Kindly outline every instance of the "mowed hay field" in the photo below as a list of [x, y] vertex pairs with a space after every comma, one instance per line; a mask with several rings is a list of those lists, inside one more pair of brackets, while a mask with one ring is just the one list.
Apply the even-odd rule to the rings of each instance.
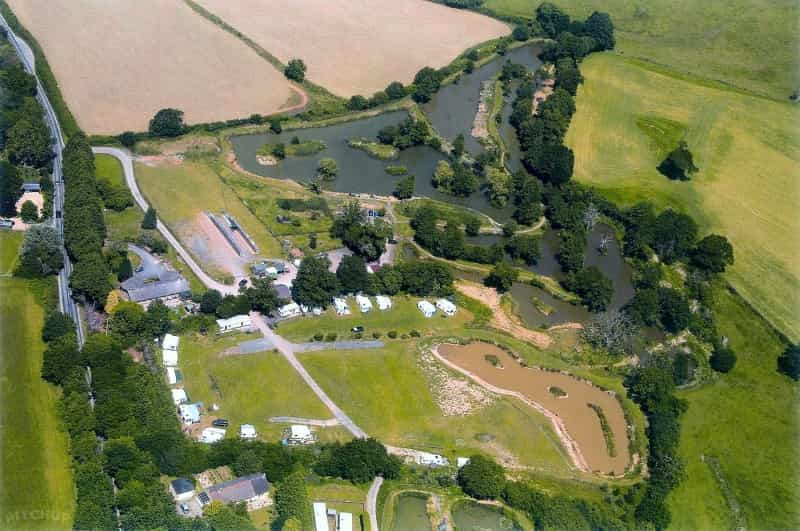
[[[800, 247], [797, 235], [800, 230], [800, 191], [796, 180], [800, 172], [800, 110], [792, 106], [711, 87], [670, 76], [611, 54], [596, 54], [583, 62], [584, 85], [579, 89], [576, 113], [567, 136], [567, 142], [575, 151], [575, 179], [594, 185], [625, 204], [648, 199], [661, 208], [670, 206], [688, 212], [700, 222], [702, 233], [716, 232], [727, 236], [734, 245], [735, 263], [726, 275], [735, 288], [775, 326], [795, 340], [800, 338], [800, 321], [797, 313], [800, 302]], [[656, 166], [681, 138], [686, 138], [700, 170], [690, 182], [672, 182], [657, 172]]]
[[[722, 81], [785, 101], [800, 84], [800, 64], [796, 59], [800, 38], [797, 22], [800, 17], [800, 4], [794, 0], [736, 0], [716, 1], [678, 0], [652, 0], [637, 2], [626, 0], [553, 0], [571, 15], [582, 19], [596, 10], [608, 12], [613, 18], [618, 50], [629, 57], [645, 58], [683, 72]], [[487, 0], [484, 6], [499, 14], [532, 17], [542, 0]]]
[[335, 2], [322, 0], [195, 0], [206, 9], [243, 33], [285, 63], [294, 58], [302, 58], [308, 67], [307, 78], [342, 97], [357, 94], [369, 95], [384, 88], [392, 81], [410, 82], [417, 71], [425, 66], [440, 67], [447, 64], [468, 47], [510, 33], [509, 28], [504, 23], [475, 13], [453, 9], [423, 0], [350, 0]]
[[[0, 278], [0, 410], [0, 521], [6, 529], [70, 529], [74, 507], [74, 496], [67, 437], [61, 429], [56, 410], [57, 389], [40, 379], [42, 356], [45, 346], [40, 338], [44, 314], [40, 299], [53, 289], [56, 281], [29, 281], [13, 278]], [[20, 240], [15, 234], [1, 233], [0, 248], [2, 255], [0, 274], [6, 275], [13, 263], [9, 256], [17, 252]]]
[[84, 131], [99, 134], [146, 130], [150, 119], [161, 108], [174, 107], [184, 111], [187, 122], [208, 122], [277, 111], [291, 98], [292, 89], [282, 74], [239, 40], [196, 14], [181, 0], [8, 0], [9, 4], [22, 23], [32, 32], [44, 50], [68, 105]]

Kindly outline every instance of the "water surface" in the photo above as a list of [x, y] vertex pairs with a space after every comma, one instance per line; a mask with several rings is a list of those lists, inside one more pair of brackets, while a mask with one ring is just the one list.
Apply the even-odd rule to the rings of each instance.
[[522, 528], [515, 524], [511, 519], [507, 517], [498, 509], [481, 504], [470, 502], [461, 502], [454, 506], [451, 512], [456, 529], [460, 531], [484, 530], [499, 531], [521, 531]]
[[431, 531], [430, 522], [427, 513], [427, 499], [423, 495], [417, 494], [401, 494], [397, 499], [396, 504], [393, 531]]

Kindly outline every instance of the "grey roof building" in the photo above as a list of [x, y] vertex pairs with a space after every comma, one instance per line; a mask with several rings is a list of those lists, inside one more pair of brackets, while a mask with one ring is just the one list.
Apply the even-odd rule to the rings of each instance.
[[160, 298], [164, 298], [190, 291], [189, 283], [178, 271], [165, 271], [159, 278], [151, 281], [146, 281], [139, 275], [131, 278], [122, 283], [121, 287], [128, 295], [131, 300], [135, 302], [144, 302]]
[[213, 500], [217, 500], [227, 504], [244, 502], [256, 497], [267, 493], [269, 489], [269, 484], [264, 474], [260, 473], [241, 477], [236, 479], [215, 485], [206, 489], [199, 497], [203, 503], [209, 503]]
[[273, 284], [278, 297], [281, 299], [292, 300], [291, 291], [288, 286], [281, 284]]

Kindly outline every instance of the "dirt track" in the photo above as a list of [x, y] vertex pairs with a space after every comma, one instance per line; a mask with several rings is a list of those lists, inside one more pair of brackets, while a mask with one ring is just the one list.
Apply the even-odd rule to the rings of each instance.
[[34, 35], [44, 50], [68, 104], [83, 129], [91, 133], [117, 133], [127, 130], [146, 130], [150, 119], [162, 107], [175, 107], [185, 111], [187, 122], [205, 122], [248, 116], [253, 113], [265, 114], [279, 110], [292, 96], [292, 89], [283, 75], [238, 39], [204, 19], [179, 0], [8, 0], [20, 20]]
[[360, 94], [368, 96], [384, 88], [392, 81], [410, 82], [417, 71], [425, 66], [440, 67], [446, 65], [469, 46], [507, 34], [511, 31], [504, 23], [472, 12], [453, 9], [423, 0], [350, 0], [333, 2], [325, 0], [195, 0], [204, 7], [246, 35], [285, 63], [294, 58], [302, 58], [308, 67], [307, 78], [341, 96]]

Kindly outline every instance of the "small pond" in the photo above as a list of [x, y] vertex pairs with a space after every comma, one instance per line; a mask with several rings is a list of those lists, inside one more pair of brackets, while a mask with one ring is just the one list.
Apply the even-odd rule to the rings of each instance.
[[455, 528], [459, 531], [521, 531], [521, 528], [512, 520], [504, 515], [502, 511], [496, 508], [473, 502], [461, 502], [454, 506], [451, 511]]
[[491, 79], [500, 72], [506, 60], [523, 65], [531, 71], [535, 71], [542, 63], [538, 56], [541, 51], [541, 45], [531, 44], [510, 50], [505, 56], [497, 58], [476, 69], [470, 75], [462, 75], [458, 82], [445, 86], [427, 103], [422, 107], [439, 133], [452, 141], [461, 132], [465, 137], [465, 149], [476, 155], [483, 149], [480, 143], [470, 134], [480, 99], [483, 82]]
[[427, 513], [427, 500], [425, 496], [420, 494], [401, 494], [396, 501], [393, 531], [431, 531], [430, 522]]
[[[524, 367], [503, 349], [489, 343], [475, 342], [465, 345], [442, 344], [438, 348], [440, 355], [452, 363], [494, 386], [519, 393], [542, 407], [561, 420], [567, 432], [577, 445], [590, 470], [616, 474], [624, 473], [629, 462], [627, 424], [621, 405], [615, 397], [583, 380], [562, 373]], [[588, 404], [593, 404], [600, 408], [607, 424], [611, 443], [609, 445], [601, 425], [601, 415]]]

